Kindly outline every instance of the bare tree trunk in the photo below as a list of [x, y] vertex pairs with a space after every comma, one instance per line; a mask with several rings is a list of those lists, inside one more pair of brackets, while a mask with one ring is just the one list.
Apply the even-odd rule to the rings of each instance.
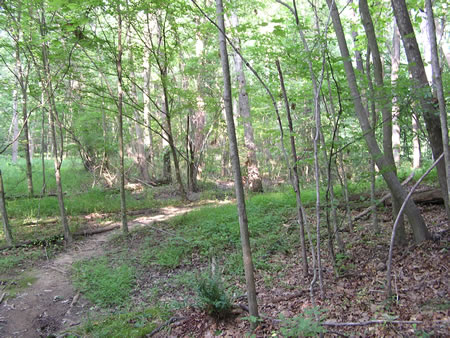
[[419, 124], [419, 116], [414, 112], [413, 112], [411, 121], [412, 125], [413, 139], [412, 138], [413, 148], [413, 162], [412, 166], [414, 170], [415, 169], [420, 168], [422, 160], [421, 148], [419, 136], [420, 129]]
[[[372, 157], [380, 169], [383, 176], [388, 186], [398, 200], [402, 202], [406, 198], [406, 193], [397, 178], [392, 171], [385, 170], [389, 168], [389, 164], [379, 148], [376, 140], [371, 132], [371, 127], [367, 116], [367, 112], [363, 105], [356, 81], [356, 78], [350, 57], [338, 10], [335, 3], [331, 0], [326, 0], [330, 9], [334, 27], [338, 41], [339, 46], [343, 60], [348, 82], [356, 112], [358, 118], [368, 147]], [[405, 210], [407, 214], [409, 222], [412, 228], [416, 242], [420, 242], [430, 238], [430, 234], [420, 213], [415, 204], [409, 201]]]
[[[218, 27], [220, 28], [219, 37], [220, 54], [224, 80], [224, 92], [223, 96], [224, 100], [230, 149], [232, 160], [235, 184], [238, 211], [240, 228], [241, 240], [246, 281], [249, 309], [250, 316], [259, 317], [258, 312], [254, 274], [254, 270], [251, 251], [248, 228], [248, 221], [246, 211], [244, 192], [242, 182], [238, 149], [234, 123], [233, 119], [231, 84], [230, 73], [225, 35], [224, 12], [222, 0], [216, 0], [216, 8]], [[252, 322], [252, 328], [256, 327], [255, 322]]]
[[122, 19], [120, 5], [119, 3], [117, 13], [118, 11], [118, 35], [117, 56], [116, 63], [118, 83], [117, 82], [118, 90], [118, 127], [119, 149], [119, 154], [120, 162], [119, 166], [120, 188], [121, 211], [122, 230], [124, 235], [128, 235], [127, 210], [126, 206], [125, 183], [124, 154], [123, 125], [123, 90], [122, 61], [123, 50], [122, 41]]
[[[373, 99], [381, 106], [383, 127], [383, 152], [387, 160], [391, 170], [397, 175], [397, 169], [395, 163], [393, 152], [392, 137], [393, 133], [392, 128], [392, 113], [390, 105], [390, 101], [385, 98], [387, 95], [387, 91], [384, 86], [382, 61], [379, 50], [374, 27], [368, 5], [367, 0], [359, 0], [359, 6], [362, 20], [370, 48], [372, 52], [372, 57], [374, 68], [375, 87]], [[399, 226], [397, 239], [398, 243], [406, 243], [406, 235], [403, 218], [400, 218], [399, 222]], [[396, 198], [392, 198], [392, 210], [393, 220], [395, 220], [402, 204]], [[375, 120], [372, 127], [375, 128]]]
[[18, 94], [17, 89], [13, 89], [13, 117], [12, 122], [11, 124], [13, 133], [12, 135], [13, 139], [12, 148], [12, 156], [11, 160], [13, 164], [17, 162], [18, 155], [19, 139], [18, 116]]
[[[42, 109], [41, 133], [41, 159], [42, 177], [42, 181], [41, 196], [44, 196], [46, 193], [46, 179], [45, 158], [46, 145], [45, 138], [45, 109]], [[45, 90], [43, 86], [41, 86], [42, 93], [41, 94], [41, 103], [42, 107], [44, 107], [45, 101], [45, 97], [44, 92]]]
[[[26, 170], [28, 189], [28, 194], [31, 198], [34, 194], [33, 187], [32, 172], [32, 168], [30, 152], [30, 140], [29, 133], [28, 114], [27, 110], [28, 94], [28, 71], [25, 77], [20, 57], [20, 48], [18, 44], [16, 44], [16, 49], [15, 53], [17, 74], [18, 83], [19, 83], [21, 91], [21, 102], [23, 125], [23, 130], [24, 146], [26, 165]], [[17, 35], [18, 41], [22, 34], [18, 30]], [[20, 14], [18, 20], [20, 24]]]
[[291, 181], [294, 191], [296, 195], [297, 217], [297, 221], [300, 227], [300, 240], [301, 244], [302, 262], [303, 274], [306, 278], [309, 275], [308, 266], [307, 252], [305, 240], [305, 225], [304, 221], [305, 217], [303, 214], [303, 207], [301, 199], [301, 195], [298, 172], [297, 158], [297, 154], [295, 140], [290, 108], [280, 64], [278, 60], [276, 60], [276, 65], [278, 70], [282, 92], [286, 110], [290, 134], [291, 156], [292, 154], [293, 163], [291, 177]]
[[[400, 163], [400, 155], [401, 151], [400, 140], [400, 126], [398, 121], [400, 112], [400, 109], [398, 105], [398, 99], [395, 94], [392, 99], [392, 144], [394, 160], [397, 167]], [[400, 34], [396, 23], [394, 19], [392, 47], [391, 60], [391, 83], [392, 87], [394, 87], [398, 78], [400, 63]]]
[[[426, 0], [425, 3], [428, 22], [428, 35], [430, 40], [433, 86], [438, 100], [441, 126], [445, 168], [446, 168], [447, 190], [447, 200], [450, 201], [450, 159], [449, 144], [448, 129], [446, 107], [445, 99], [439, 62], [437, 47], [435, 23], [431, 0]], [[447, 213], [448, 218], [450, 219], [450, 214]], [[446, 211], [449, 212], [450, 208]]]
[[[135, 121], [135, 132], [136, 138], [135, 142], [136, 148], [136, 163], [139, 169], [141, 179], [145, 182], [149, 182], [150, 180], [147, 158], [145, 150], [144, 137], [144, 133], [141, 126], [138, 122], [140, 118], [139, 116], [139, 112], [135, 109], [133, 113]], [[134, 62], [133, 49], [131, 45], [131, 35], [128, 36], [129, 52], [129, 61], [131, 69], [130, 76], [132, 79], [136, 79], [134, 68]], [[138, 102], [138, 98], [136, 84], [133, 80], [132, 82], [131, 87], [131, 95], [136, 103]]]
[[[434, 106], [433, 99], [425, 71], [424, 66], [413, 28], [410, 19], [405, 0], [391, 0], [392, 4], [409, 65], [409, 70], [412, 76], [414, 88], [418, 91], [421, 108], [433, 154], [433, 158], [436, 159], [443, 153], [444, 147], [442, 140], [442, 135], [441, 123], [438, 109]], [[450, 218], [449, 198], [446, 175], [447, 171], [445, 161], [440, 161], [437, 166], [438, 177], [446, 208], [447, 214]], [[444, 145], [448, 148], [448, 144]]]
[[[144, 48], [143, 72], [144, 88], [143, 98], [144, 108], [144, 120], [147, 127], [145, 135], [146, 135], [146, 139], [145, 143], [148, 148], [148, 154], [147, 158], [152, 172], [151, 176], [153, 177], [154, 167], [154, 151], [153, 132], [151, 128], [151, 122], [150, 111], [151, 103], [150, 99], [151, 91], [151, 71], [150, 56], [150, 52], [148, 48]], [[150, 29], [149, 24], [147, 21], [146, 30], [146, 36], [150, 39]]]
[[6, 204], [4, 190], [3, 179], [1, 169], [0, 171], [0, 212], [2, 216], [3, 226], [3, 233], [4, 233], [7, 244], [11, 246], [13, 243], [13, 239], [9, 222], [6, 208]]
[[[248, 172], [249, 189], [253, 192], [263, 192], [263, 188], [256, 157], [257, 148], [255, 143], [252, 122], [251, 120], [250, 105], [249, 99], [246, 87], [246, 80], [241, 57], [235, 52], [233, 53], [239, 92], [239, 109], [240, 115], [243, 121], [244, 131], [244, 144], [247, 149], [247, 159], [246, 164]], [[238, 27], [239, 23], [237, 14], [233, 11], [231, 14], [231, 21], [234, 28]], [[241, 40], [237, 39], [236, 46], [239, 48]]]
[[52, 86], [52, 81], [48, 53], [48, 46], [46, 40], [47, 30], [44, 9], [41, 10], [40, 29], [41, 36], [43, 40], [42, 45], [42, 55], [45, 84], [42, 85], [46, 93], [49, 111], [49, 124], [53, 151], [55, 172], [55, 177], [57, 189], [57, 195], [60, 212], [61, 221], [63, 226], [64, 236], [66, 243], [69, 244], [72, 242], [72, 237], [68, 223], [64, 202], [63, 187], [62, 188], [61, 168], [62, 162], [63, 144], [61, 144], [61, 150], [59, 155], [58, 152], [57, 138], [55, 122], [58, 118], [54, 98], [54, 94]]

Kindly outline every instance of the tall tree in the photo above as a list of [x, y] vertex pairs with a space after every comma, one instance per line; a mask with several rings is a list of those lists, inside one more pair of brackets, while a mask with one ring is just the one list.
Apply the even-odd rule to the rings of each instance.
[[[443, 153], [444, 147], [442, 140], [442, 132], [439, 112], [433, 101], [433, 98], [424, 67], [424, 65], [406, 4], [405, 0], [391, 0], [394, 13], [403, 43], [409, 66], [409, 70], [412, 78], [413, 85], [418, 95], [422, 113], [425, 123], [434, 159], [437, 159]], [[436, 166], [440, 185], [443, 196], [448, 217], [450, 218], [449, 196], [447, 185], [446, 165], [444, 161], [440, 161]], [[444, 146], [448, 147], [448, 143]]]
[[122, 230], [125, 235], [128, 234], [127, 211], [126, 205], [125, 184], [124, 152], [123, 123], [123, 85], [122, 62], [123, 51], [122, 36], [122, 19], [121, 6], [119, 2], [117, 6], [118, 24], [118, 36], [117, 47], [116, 66], [117, 76], [118, 98], [117, 104], [118, 108], [118, 127], [119, 149], [119, 165], [120, 189], [121, 211]]
[[[233, 53], [234, 59], [234, 63], [236, 71], [236, 75], [239, 91], [239, 110], [241, 118], [243, 122], [244, 130], [244, 144], [247, 149], [247, 156], [246, 165], [248, 172], [248, 179], [249, 187], [252, 192], [262, 192], [263, 188], [256, 157], [257, 149], [255, 141], [251, 116], [250, 107], [250, 103], [247, 88], [246, 79], [241, 57], [235, 52]], [[235, 10], [231, 14], [231, 22], [234, 28], [238, 28], [239, 24], [239, 20]], [[237, 37], [235, 45], [240, 49], [240, 39]]]
[[[392, 139], [392, 113], [390, 105], [390, 101], [385, 97], [390, 97], [384, 85], [383, 73], [384, 73], [382, 62], [377, 40], [374, 26], [367, 1], [368, 0], [360, 0], [359, 5], [362, 21], [366, 34], [373, 61], [375, 85], [374, 96], [372, 99], [376, 101], [382, 113], [383, 139], [383, 152], [388, 162], [389, 168], [386, 169], [392, 171], [396, 176], [397, 174], [393, 152]], [[404, 228], [403, 219], [399, 220], [398, 241], [404, 243], [406, 242], [406, 234]], [[393, 218], [395, 220], [400, 209], [401, 204], [396, 197], [392, 198]], [[373, 123], [373, 128], [375, 128], [375, 123]]]
[[448, 127], [447, 120], [446, 105], [441, 74], [441, 66], [440, 68], [436, 37], [436, 33], [434, 15], [431, 0], [425, 0], [428, 25], [428, 36], [430, 41], [432, 72], [432, 81], [434, 90], [438, 100], [439, 108], [439, 113], [441, 125], [443, 148], [446, 172], [448, 201], [450, 202], [450, 155], [449, 146]]
[[47, 28], [44, 9], [41, 9], [39, 25], [42, 42], [41, 45], [43, 68], [43, 83], [42, 87], [45, 89], [46, 101], [48, 105], [49, 115], [49, 123], [53, 152], [54, 160], [55, 176], [57, 188], [57, 195], [60, 212], [61, 222], [63, 226], [64, 236], [66, 243], [69, 244], [72, 242], [72, 236], [69, 227], [65, 208], [61, 172], [61, 168], [63, 156], [63, 148], [62, 137], [61, 140], [61, 148], [58, 152], [58, 144], [55, 124], [58, 122], [58, 113], [56, 107], [54, 95], [55, 95], [52, 83], [52, 77], [49, 60], [49, 49], [47, 37]]
[[[383, 176], [394, 197], [403, 203], [406, 197], [406, 193], [395, 174], [389, 168], [389, 163], [381, 151], [374, 136], [372, 134], [367, 112], [362, 102], [349, 52], [338, 9], [334, 1], [326, 0], [330, 10], [333, 23], [340, 51], [342, 56], [348, 84], [357, 116], [367, 145], [372, 158], [380, 169]], [[414, 234], [414, 238], [416, 242], [420, 242], [430, 238], [430, 234], [427, 228], [418, 208], [412, 201], [408, 201], [406, 205], [405, 211]]]
[[256, 289], [254, 275], [254, 270], [249, 237], [248, 224], [242, 178], [240, 166], [239, 155], [234, 122], [233, 118], [232, 97], [230, 71], [225, 35], [224, 12], [222, 0], [216, 0], [216, 4], [217, 24], [220, 30], [219, 35], [219, 44], [224, 83], [224, 90], [223, 95], [227, 124], [228, 137], [234, 177], [238, 211], [242, 250], [247, 289], [247, 293], [249, 308], [249, 312], [251, 316], [258, 317], [258, 310], [256, 294]]
[[[395, 93], [392, 98], [392, 144], [394, 161], [397, 167], [400, 163], [400, 156], [401, 152], [400, 139], [400, 126], [398, 121], [400, 112], [397, 95]], [[393, 28], [392, 48], [391, 57], [391, 84], [393, 88], [396, 84], [398, 78], [400, 66], [400, 36], [396, 22], [394, 19]]]

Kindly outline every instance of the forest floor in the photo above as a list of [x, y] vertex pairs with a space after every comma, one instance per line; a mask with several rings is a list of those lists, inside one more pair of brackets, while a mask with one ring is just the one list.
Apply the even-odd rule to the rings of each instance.
[[[212, 265], [199, 250], [193, 250], [187, 257], [174, 265], [172, 256], [157, 257], [171, 260], [166, 264], [151, 263], [140, 268], [127, 306], [106, 310], [87, 299], [73, 284], [73, 266], [75, 262], [95, 260], [101, 257], [124, 257], [135, 265], [140, 265], [151, 247], [165, 243], [170, 236], [177, 240], [175, 247], [161, 247], [177, 257], [177, 248], [190, 241], [169, 222], [172, 217], [183, 214], [187, 215], [198, 207], [194, 204], [186, 207], [169, 207], [153, 210], [129, 221], [132, 230], [129, 239], [119, 237], [120, 230], [89, 236], [75, 242], [72, 246], [46, 261], [38, 263], [16, 276], [2, 276], [1, 281], [4, 290], [8, 283], [24, 284], [14, 297], [4, 298], [0, 305], [0, 337], [36, 337], [54, 334], [61, 336], [120, 336], [119, 331], [105, 331], [96, 335], [95, 328], [104, 324], [111, 315], [129, 313], [122, 325], [140, 329], [151, 321], [152, 329], [144, 331], [158, 337], [245, 337], [249, 331], [250, 323], [246, 309], [245, 285], [240, 268], [236, 274], [225, 278], [226, 285], [231, 286], [234, 307], [230, 317], [216, 321], [200, 309], [196, 300], [196, 282], [199, 272], [209, 271]], [[355, 224], [352, 232], [342, 231], [347, 253], [338, 255], [337, 265], [333, 266], [324, 240], [322, 254], [324, 294], [320, 297], [318, 287], [315, 288], [315, 302], [327, 336], [448, 336], [450, 323], [449, 272], [449, 232], [443, 205], [430, 204], [420, 206], [431, 232], [439, 235], [432, 241], [395, 249], [393, 263], [393, 283], [394, 297], [387, 302], [385, 295], [386, 261], [392, 220], [388, 208], [379, 214], [381, 234], [375, 236], [370, 230], [370, 220], [361, 220]], [[302, 276], [295, 218], [292, 211], [282, 224], [272, 224], [284, 238], [273, 242], [277, 247], [264, 248], [265, 254], [257, 259], [256, 270], [259, 309], [263, 319], [253, 333], [257, 337], [314, 335], [318, 328], [310, 314], [312, 307], [309, 291], [310, 279]], [[164, 307], [163, 311], [150, 320], [140, 312], [143, 307]], [[232, 253], [221, 252], [213, 263], [220, 269]], [[87, 215], [89, 228], [97, 228], [99, 215]], [[218, 208], [205, 212], [220, 219]], [[145, 334], [130, 333], [130, 336], [145, 336]], [[207, 220], [194, 218], [194, 223]], [[153, 252], [149, 259], [156, 259]], [[119, 321], [124, 318], [114, 317]]]
[[[74, 262], [98, 257], [105, 253], [104, 247], [108, 245], [109, 240], [119, 229], [112, 232], [106, 232], [87, 237], [83, 240], [77, 241], [66, 250], [54, 258], [33, 267], [23, 272], [26, 276], [20, 276], [21, 280], [29, 280], [23, 291], [19, 292], [15, 297], [4, 300], [0, 307], [0, 337], [33, 337], [46, 336], [73, 326], [79, 325], [89, 311], [87, 303], [74, 288], [70, 277], [72, 266]], [[172, 217], [191, 211], [193, 207], [167, 207], [152, 211], [148, 214], [129, 221], [130, 230], [140, 227], [151, 226], [156, 222], [166, 221]], [[97, 215], [87, 215], [86, 218], [90, 220], [90, 230], [99, 227], [95, 224]], [[3, 287], [7, 287], [8, 279], [17, 284], [13, 278], [4, 277], [2, 281]]]

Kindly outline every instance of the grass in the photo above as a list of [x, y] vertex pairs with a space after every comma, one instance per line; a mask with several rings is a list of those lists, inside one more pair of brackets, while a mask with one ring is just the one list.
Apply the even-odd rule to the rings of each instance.
[[74, 286], [83, 293], [85, 297], [93, 303], [101, 307], [112, 307], [125, 305], [130, 299], [132, 291], [135, 285], [136, 272], [134, 267], [124, 264], [116, 266], [112, 266], [105, 256], [98, 259], [76, 262], [73, 267], [73, 274]]
[[[13, 249], [7, 250], [0, 252], [0, 274], [4, 274], [12, 272], [15, 269], [20, 268], [24, 269], [37, 260], [46, 257], [46, 253], [42, 248], [36, 247], [31, 248], [23, 248]], [[48, 250], [47, 255], [51, 255], [53, 250]]]
[[[132, 338], [144, 337], [155, 329], [158, 324], [166, 320], [170, 317], [170, 313], [166, 308], [157, 306], [153, 307], [150, 307], [140, 311], [136, 311], [105, 316], [98, 316], [95, 318], [88, 317], [84, 324], [79, 328], [72, 332], [72, 333], [86, 337], [128, 337]], [[70, 335], [71, 332], [66, 332]]]
[[26, 273], [25, 273], [13, 278], [6, 278], [2, 281], [6, 287], [4, 289], [5, 292], [7, 292], [7, 297], [10, 298], [14, 298], [18, 293], [32, 285], [37, 279], [37, 277], [31, 275]]

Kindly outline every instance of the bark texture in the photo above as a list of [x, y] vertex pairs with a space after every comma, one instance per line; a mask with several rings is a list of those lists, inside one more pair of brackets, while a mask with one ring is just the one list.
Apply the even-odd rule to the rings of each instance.
[[9, 222], [6, 208], [6, 204], [4, 190], [3, 179], [1, 169], [0, 171], [0, 212], [2, 216], [3, 226], [3, 230], [7, 244], [11, 246], [12, 244], [13, 246], [13, 239]]
[[222, 0], [216, 0], [216, 4], [217, 24], [220, 29], [219, 36], [220, 55], [223, 73], [224, 83], [224, 92], [223, 97], [224, 101], [231, 158], [232, 162], [236, 193], [238, 211], [240, 228], [241, 242], [243, 253], [243, 258], [247, 289], [247, 293], [249, 308], [249, 312], [251, 316], [258, 317], [258, 312], [254, 274], [254, 270], [250, 245], [248, 228], [248, 224], [242, 180], [239, 157], [235, 128], [233, 117], [232, 100], [230, 71], [227, 50], [225, 35], [224, 12]]
[[[243, 122], [244, 130], [244, 144], [247, 149], [247, 156], [246, 165], [248, 172], [248, 180], [250, 191], [255, 192], [263, 192], [263, 188], [256, 157], [257, 148], [255, 142], [250, 110], [250, 102], [246, 87], [246, 79], [243, 65], [241, 57], [234, 51], [234, 62], [236, 71], [236, 75], [239, 89], [239, 110], [241, 118]], [[234, 11], [231, 15], [231, 22], [234, 27], [238, 27], [239, 24], [237, 15]], [[240, 40], [238, 39], [236, 44], [239, 48], [240, 44]]]

